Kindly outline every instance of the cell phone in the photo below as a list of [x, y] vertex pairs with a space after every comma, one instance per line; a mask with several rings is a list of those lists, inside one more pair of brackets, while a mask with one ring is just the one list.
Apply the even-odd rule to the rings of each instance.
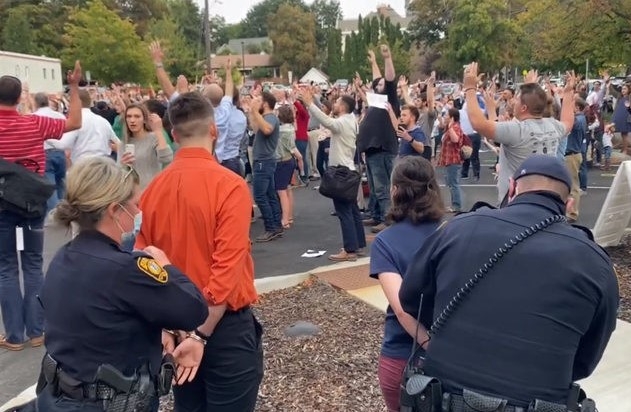
[[126, 144], [125, 146], [124, 153], [128, 153], [132, 155], [133, 157], [135, 154], [135, 145], [133, 144]]
[[400, 131], [405, 131], [406, 129], [404, 125], [399, 125], [398, 128]]

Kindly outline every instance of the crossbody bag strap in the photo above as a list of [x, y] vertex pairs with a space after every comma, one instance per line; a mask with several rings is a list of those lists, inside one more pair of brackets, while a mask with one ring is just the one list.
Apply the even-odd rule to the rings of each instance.
[[445, 324], [479, 282], [484, 279], [500, 260], [508, 254], [518, 245], [535, 234], [557, 223], [566, 222], [566, 217], [561, 215], [554, 215], [526, 229], [507, 241], [504, 245], [498, 248], [489, 258], [459, 290], [452, 298], [440, 314], [434, 321], [429, 331], [430, 336], [436, 334], [440, 329], [444, 328]]

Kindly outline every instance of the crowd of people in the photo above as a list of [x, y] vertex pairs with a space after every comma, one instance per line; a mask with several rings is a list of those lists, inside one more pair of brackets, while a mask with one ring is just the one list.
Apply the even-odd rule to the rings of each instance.
[[[564, 405], [573, 382], [593, 372], [615, 326], [618, 292], [611, 262], [585, 231], [567, 225], [578, 220], [581, 191], [586, 189], [587, 162], [593, 148], [593, 165], [610, 169], [614, 130], [622, 134], [622, 151], [628, 151], [627, 134], [631, 129], [628, 86], [622, 88], [611, 125], [604, 121], [600, 110], [610, 78], [586, 95], [579, 78], [568, 72], [562, 87], [542, 79], [532, 70], [518, 88], [499, 88], [495, 78], [487, 82], [475, 63], [466, 66], [460, 92], [440, 96], [434, 72], [423, 82], [410, 83], [406, 76], [396, 74], [389, 46], [382, 45], [383, 73], [373, 52], [368, 54], [373, 76], [364, 82], [358, 74], [348, 88], [323, 91], [316, 85], [295, 83], [291, 88], [266, 90], [258, 83], [247, 91], [234, 85], [230, 60], [223, 78], [210, 74], [199, 87], [180, 75], [174, 85], [164, 67], [164, 51], [156, 41], [149, 47], [161, 90], [154, 95], [132, 92], [115, 85], [104, 92], [80, 86], [80, 64], [68, 75], [68, 99], [24, 91], [18, 78], [0, 77], [0, 157], [9, 163], [31, 158], [30, 172], [44, 175], [56, 187], [46, 206], [48, 214], [33, 216], [0, 205], [0, 299], [6, 334], [0, 338], [0, 347], [16, 351], [46, 344], [38, 397], [39, 410], [101, 410], [138, 394], [137, 385], [124, 391], [100, 376], [101, 365], [111, 365], [120, 375], [164, 381], [169, 366], [175, 367], [175, 408], [179, 411], [253, 411], [263, 373], [262, 328], [250, 308], [256, 301], [250, 231], [257, 206], [265, 231], [253, 241], [265, 243], [279, 238], [294, 225], [293, 187], [336, 185], [333, 169], [351, 176], [351, 196], [328, 192], [341, 228], [342, 249], [328, 258], [334, 261], [354, 261], [367, 253], [366, 227], [377, 236], [371, 247], [370, 276], [379, 280], [389, 303], [378, 375], [388, 411], [397, 411], [415, 396], [402, 397], [401, 381], [409, 369], [412, 343], [417, 341], [426, 373], [442, 380], [449, 411], [461, 411], [463, 393], [495, 397], [507, 405], [524, 408], [536, 401]], [[480, 180], [480, 150], [483, 143], [496, 153], [497, 209], [464, 213], [460, 179]], [[56, 253], [44, 279], [42, 272], [44, 224], [53, 219], [73, 229], [73, 240]], [[468, 310], [440, 312], [461, 300], [492, 267], [518, 277], [487, 276]], [[525, 251], [503, 258], [513, 247], [539, 231], [546, 249], [530, 242]], [[158, 396], [171, 388], [154, 384], [145, 410], [156, 410]], [[441, 171], [449, 191], [450, 207], [444, 204], [436, 174]], [[467, 278], [491, 255], [476, 281]], [[18, 249], [25, 287], [19, 291]], [[573, 311], [562, 310], [550, 300], [559, 299]], [[534, 227], [514, 240], [502, 237]], [[369, 187], [366, 203], [361, 177], [365, 175]], [[552, 379], [546, 374], [551, 363], [558, 371]], [[572, 264], [558, 256], [581, 257]], [[499, 357], [491, 363], [481, 353]], [[452, 321], [444, 333], [444, 317]]]

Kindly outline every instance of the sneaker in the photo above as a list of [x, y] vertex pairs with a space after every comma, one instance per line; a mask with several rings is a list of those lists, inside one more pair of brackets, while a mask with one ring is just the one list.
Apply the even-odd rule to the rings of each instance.
[[355, 254], [359, 257], [363, 257], [367, 256], [367, 252], [366, 252], [365, 248], [360, 248], [356, 250]]
[[382, 231], [387, 228], [387, 225], [383, 222], [371, 227], [371, 232], [374, 233], [378, 233]]
[[24, 349], [25, 347], [25, 343], [16, 344], [10, 343], [9, 343], [4, 335], [0, 335], [0, 348], [2, 348], [6, 349], [10, 351], [20, 351]]
[[41, 336], [32, 338], [29, 340], [31, 347], [35, 348], [38, 347], [42, 346], [44, 343], [44, 335]]
[[268, 242], [273, 240], [279, 237], [280, 236], [282, 236], [282, 232], [274, 231], [275, 232], [270, 231], [266, 231], [266, 232], [256, 238], [256, 242]]
[[588, 190], [580, 189], [580, 196], [584, 196], [587, 195], [588, 192], [586, 191]]
[[331, 255], [328, 258], [333, 261], [341, 262], [346, 261], [356, 261], [357, 259], [357, 254], [355, 253], [349, 253], [344, 250], [345, 249], [341, 249], [339, 254]]

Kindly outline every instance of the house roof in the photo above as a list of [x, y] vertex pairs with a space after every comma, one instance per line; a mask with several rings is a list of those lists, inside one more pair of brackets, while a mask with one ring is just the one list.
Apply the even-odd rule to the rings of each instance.
[[[376, 11], [371, 12], [365, 16], [361, 16], [364, 20], [376, 17], [378, 18], [382, 15], [387, 18], [389, 17], [393, 25], [400, 24], [403, 29], [407, 28], [412, 20], [411, 16], [404, 17], [400, 15], [389, 5], [379, 5]], [[358, 19], [347, 19], [340, 21], [339, 28], [344, 34], [358, 30]]]
[[251, 45], [259, 45], [266, 42], [272, 42], [268, 37], [258, 37], [256, 38], [249, 38], [233, 39], [229, 40], [228, 44], [221, 47], [227, 47], [232, 53], [237, 54], [241, 53], [242, 46], [241, 43], [242, 42], [245, 49]]
[[[276, 67], [272, 63], [271, 55], [266, 54], [246, 54], [243, 56], [244, 60], [244, 69], [251, 69], [261, 67]], [[214, 56], [211, 60], [212, 69], [220, 69], [224, 67], [230, 57], [233, 67], [241, 67], [242, 54], [234, 54], [232, 55], [220, 55]]]
[[329, 78], [330, 77], [320, 70], [314, 67], [312, 67], [309, 71], [302, 76], [300, 80], [302, 82], [307, 82], [313, 80], [319, 80], [321, 79], [327, 82]]

